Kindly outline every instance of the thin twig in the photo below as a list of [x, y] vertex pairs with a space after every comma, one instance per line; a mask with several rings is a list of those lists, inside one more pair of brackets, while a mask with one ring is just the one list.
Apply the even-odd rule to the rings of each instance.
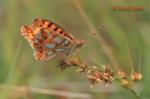
[[28, 92], [42, 94], [48, 95], [63, 96], [71, 98], [75, 98], [86, 99], [91, 99], [92, 97], [90, 94], [84, 93], [68, 92], [66, 91], [55, 90], [49, 89], [39, 88], [27, 86], [11, 86], [3, 84], [1, 84], [0, 87], [0, 89], [6, 90], [10, 90], [14, 92], [15, 91], [23, 92], [27, 93]]

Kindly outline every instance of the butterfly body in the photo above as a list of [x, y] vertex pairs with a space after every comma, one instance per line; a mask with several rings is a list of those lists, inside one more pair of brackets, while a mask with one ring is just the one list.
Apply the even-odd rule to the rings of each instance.
[[38, 60], [44, 61], [49, 60], [57, 56], [67, 56], [71, 54], [77, 49], [81, 47], [84, 43], [84, 41], [82, 40], [77, 40], [69, 33], [65, 32], [63, 28], [62, 28], [56, 24], [48, 20], [44, 19], [36, 19], [32, 22], [34, 23], [30, 26], [22, 26], [21, 28], [21, 32], [24, 37], [30, 44], [34, 51], [34, 57]]

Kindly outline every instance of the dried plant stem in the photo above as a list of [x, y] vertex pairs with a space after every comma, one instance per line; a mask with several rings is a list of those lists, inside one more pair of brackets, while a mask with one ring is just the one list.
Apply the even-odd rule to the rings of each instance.
[[8, 90], [13, 92], [17, 91], [15, 92], [19, 92], [28, 93], [28, 92], [35, 93], [48, 95], [63, 96], [71, 98], [86, 99], [91, 99], [92, 98], [90, 94], [84, 93], [80, 93], [70, 92], [57, 90], [47, 89], [42, 88], [38, 88], [26, 86], [10, 86], [3, 84], [1, 84], [0, 87], [0, 89], [4, 90]]
[[[104, 51], [107, 56], [113, 65], [115, 69], [116, 70], [120, 70], [120, 68], [119, 64], [116, 59], [112, 53], [111, 49], [108, 45], [108, 43], [107, 45], [104, 39], [101, 35], [95, 37], [97, 38], [97, 39], [100, 43], [102, 47], [103, 49], [104, 47]], [[95, 27], [91, 20], [90, 19], [81, 5], [80, 0], [74, 0], [74, 3], [79, 12], [89, 27], [89, 30], [90, 28], [91, 32], [98, 33], [99, 32]]]
[[75, 66], [76, 68], [77, 66], [77, 72], [83, 73], [88, 80], [90, 81], [91, 87], [92, 87], [96, 84], [102, 83], [103, 82], [106, 86], [110, 84], [112, 82], [114, 75], [114, 74], [111, 70], [109, 65], [104, 65], [102, 70], [99, 70], [95, 67], [97, 66], [93, 66], [85, 63], [75, 58], [68, 58], [70, 59], [66, 58], [68, 59], [61, 59], [60, 64], [59, 64], [61, 69], [63, 70], [69, 67]]
[[[112, 53], [112, 52], [111, 48], [107, 45], [105, 41], [101, 35], [97, 36], [96, 37], [98, 41], [99, 41], [101, 45], [104, 49], [105, 54], [106, 54], [113, 65], [116, 71], [121, 70], [119, 64], [116, 59]], [[91, 32], [95, 32], [98, 33], [98, 31], [95, 27], [90, 19], [83, 8], [81, 4], [81, 1], [79, 0], [74, 0], [74, 3], [79, 12], [89, 27], [89, 30], [90, 28]], [[141, 99], [140, 98], [137, 94], [133, 89], [125, 88], [128, 89], [131, 93], [132, 91], [132, 93], [137, 99]], [[131, 56], [129, 55], [131, 55], [129, 51], [128, 49], [128, 53], [130, 58], [130, 64], [133, 71], [133, 64], [131, 60]]]

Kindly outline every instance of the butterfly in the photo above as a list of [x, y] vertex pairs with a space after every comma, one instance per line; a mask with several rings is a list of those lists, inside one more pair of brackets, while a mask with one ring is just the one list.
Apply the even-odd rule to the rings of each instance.
[[72, 54], [84, 44], [86, 42], [83, 40], [78, 40], [74, 38], [71, 34], [67, 32], [62, 28], [58, 25], [53, 22], [46, 19], [42, 19], [38, 18], [36, 20], [35, 18], [32, 24], [33, 25], [27, 26], [22, 26], [21, 29], [21, 33], [23, 37], [27, 40], [33, 49], [34, 51], [34, 56], [36, 60], [45, 61], [51, 60], [52, 59], [57, 56], [60, 57], [68, 56]]

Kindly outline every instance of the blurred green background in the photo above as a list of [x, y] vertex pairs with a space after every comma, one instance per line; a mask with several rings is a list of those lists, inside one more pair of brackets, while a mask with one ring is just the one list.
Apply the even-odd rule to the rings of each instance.
[[[27, 42], [21, 35], [20, 30], [21, 25], [30, 25], [34, 18], [45, 18], [54, 21], [77, 38], [85, 40], [87, 42], [79, 51], [77, 56], [87, 63], [97, 66], [99, 69], [104, 64], [111, 64], [112, 63], [109, 57], [106, 53], [105, 49], [103, 45], [97, 38], [102, 37], [110, 48], [113, 56], [121, 68], [129, 74], [131, 71], [130, 61], [133, 61], [134, 70], [139, 71], [143, 74], [143, 79], [137, 83], [135, 91], [139, 94], [142, 99], [150, 99], [150, 79], [149, 75], [150, 71], [150, 2], [147, 0], [0, 0], [0, 87], [3, 85], [22, 86], [30, 86], [38, 88], [43, 88], [57, 90], [64, 90], [68, 92], [86, 93], [92, 97], [88, 99], [136, 99], [130, 92], [119, 86], [119, 84], [114, 83], [109, 87], [105, 87], [102, 85], [98, 85], [93, 88], [89, 88], [89, 83], [82, 74], [77, 73], [74, 68], [70, 68], [62, 72], [58, 66], [58, 60], [52, 60], [48, 62], [39, 62], [34, 59], [32, 49]], [[52, 95], [42, 94], [29, 92], [27, 93], [23, 93], [15, 91], [3, 90], [3, 88], [0, 88], [0, 95], [0, 99], [77, 99], [80, 97], [63, 97]], [[141, 11], [113, 11], [112, 7], [116, 5], [130, 5], [143, 6], [145, 10]], [[129, 49], [127, 49], [125, 42], [127, 41]], [[130, 50], [131, 60], [129, 57], [128, 50]], [[96, 36], [90, 34], [97, 32]], [[78, 4], [81, 4], [81, 7], [78, 7]], [[84, 12], [81, 12], [83, 8]]]

